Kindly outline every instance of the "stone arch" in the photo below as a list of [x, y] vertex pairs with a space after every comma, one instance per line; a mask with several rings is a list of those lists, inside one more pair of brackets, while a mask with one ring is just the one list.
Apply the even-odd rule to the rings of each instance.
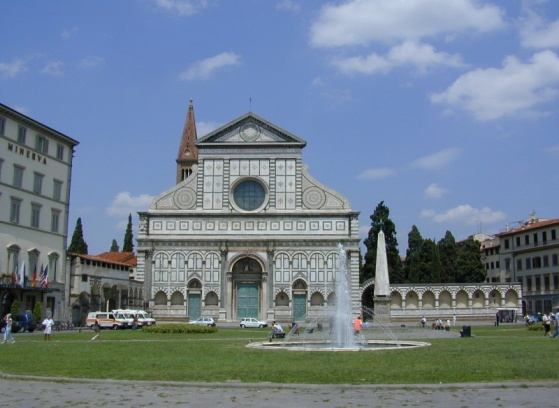
[[307, 290], [308, 286], [306, 281], [300, 277], [293, 282], [292, 287], [293, 290]]
[[472, 295], [472, 307], [475, 308], [483, 308], [485, 304], [485, 295], [482, 290], [478, 289], [477, 288]]
[[428, 290], [423, 293], [422, 298], [422, 308], [425, 309], [434, 309], [435, 307], [435, 296], [433, 292], [429, 290]]
[[205, 299], [205, 305], [208, 306], [218, 306], [218, 296], [215, 291], [211, 291], [207, 293]]
[[183, 306], [184, 304], [184, 296], [180, 291], [176, 291], [172, 293], [171, 298], [171, 306]]
[[256, 256], [252, 255], [242, 254], [233, 259], [230, 264], [231, 266], [230, 272], [237, 274], [242, 273], [260, 273], [265, 270], [264, 264], [260, 258]]
[[397, 291], [393, 291], [391, 294], [391, 309], [401, 309], [402, 307], [402, 295]]
[[202, 289], [202, 285], [201, 281], [197, 278], [193, 278], [189, 280], [187, 285], [188, 289]]
[[154, 298], [154, 302], [155, 306], [166, 306], [167, 304], [167, 296], [165, 292], [163, 291], [159, 291], [155, 294]]
[[419, 305], [418, 301], [419, 299], [417, 294], [413, 289], [406, 294], [406, 309], [418, 309]]
[[461, 290], [456, 293], [456, 308], [467, 308], [468, 306], [468, 295], [465, 290]]
[[311, 306], [323, 306], [324, 304], [324, 297], [319, 291], [315, 292], [311, 295], [310, 302]]
[[452, 306], [452, 298], [451, 294], [448, 290], [444, 290], [440, 292], [439, 297], [439, 308], [442, 309], [451, 308]]
[[289, 297], [287, 293], [283, 291], [279, 291], [281, 292], [278, 292], [275, 298], [275, 306], [281, 307], [284, 306], [289, 306]]
[[517, 307], [518, 305], [518, 298], [519, 298], [517, 293], [514, 289], [510, 289], [506, 292], [505, 297], [505, 306], [510, 307]]
[[489, 305], [492, 307], [501, 307], [502, 297], [501, 293], [497, 289], [493, 289], [489, 294]]
[[336, 294], [333, 290], [327, 297], [327, 305], [330, 306], [335, 306], [336, 304]]

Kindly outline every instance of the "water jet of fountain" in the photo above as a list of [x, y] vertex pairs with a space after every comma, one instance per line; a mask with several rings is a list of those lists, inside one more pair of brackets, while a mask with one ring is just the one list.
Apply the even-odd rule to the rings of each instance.
[[338, 259], [336, 275], [336, 309], [333, 317], [334, 323], [333, 333], [335, 341], [336, 347], [343, 348], [350, 348], [355, 347], [355, 341], [353, 333], [352, 322], [351, 294], [348, 282], [349, 280], [347, 269], [346, 253], [341, 243], [338, 246]]

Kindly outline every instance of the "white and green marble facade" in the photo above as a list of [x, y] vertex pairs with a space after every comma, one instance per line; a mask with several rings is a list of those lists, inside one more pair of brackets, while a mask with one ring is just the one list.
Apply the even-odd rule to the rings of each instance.
[[[198, 164], [188, 178], [157, 197], [146, 212], [141, 212], [138, 242], [138, 276], [144, 279], [146, 301], [156, 317], [175, 318], [196, 317], [199, 298], [200, 315], [213, 317], [223, 321], [236, 321], [242, 316], [240, 303], [248, 301], [257, 319], [291, 321], [296, 314], [297, 320], [326, 318], [335, 300], [335, 278], [338, 243], [342, 243], [348, 254], [348, 267], [354, 314], [359, 314], [361, 302], [358, 275], [358, 213], [351, 210], [348, 200], [311, 177], [302, 162], [302, 151], [306, 144], [303, 140], [249, 112], [198, 141]], [[264, 200], [252, 211], [244, 211], [235, 200], [233, 193], [239, 184], [252, 179], [264, 188]], [[241, 299], [244, 289], [253, 294]]]

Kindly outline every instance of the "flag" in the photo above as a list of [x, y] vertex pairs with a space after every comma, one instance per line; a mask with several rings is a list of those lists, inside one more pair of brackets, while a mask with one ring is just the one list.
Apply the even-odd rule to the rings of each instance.
[[48, 286], [48, 265], [47, 265], [43, 268], [42, 268], [40, 276], [40, 287], [43, 288], [47, 288]]
[[33, 288], [36, 287], [37, 273], [37, 263], [35, 263], [34, 268], [32, 273], [31, 284], [31, 285]]
[[19, 275], [17, 277], [16, 285], [23, 287], [25, 278], [26, 269], [25, 262], [22, 262], [21, 266], [20, 267]]

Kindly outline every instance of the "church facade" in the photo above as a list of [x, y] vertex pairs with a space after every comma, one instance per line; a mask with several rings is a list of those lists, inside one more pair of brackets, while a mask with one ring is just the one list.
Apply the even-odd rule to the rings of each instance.
[[235, 321], [245, 317], [253, 317], [263, 320], [298, 321], [326, 319], [336, 303], [335, 282], [339, 278], [339, 242], [346, 252], [346, 277], [350, 289], [353, 315], [360, 314], [358, 213], [352, 210], [347, 199], [313, 178], [303, 164], [302, 154], [307, 142], [251, 112], [241, 116], [198, 140], [192, 103], [189, 107], [177, 158], [176, 185], [156, 197], [146, 212], [140, 212], [137, 276], [144, 278], [145, 302], [156, 318], [191, 319], [209, 315], [221, 321]]

